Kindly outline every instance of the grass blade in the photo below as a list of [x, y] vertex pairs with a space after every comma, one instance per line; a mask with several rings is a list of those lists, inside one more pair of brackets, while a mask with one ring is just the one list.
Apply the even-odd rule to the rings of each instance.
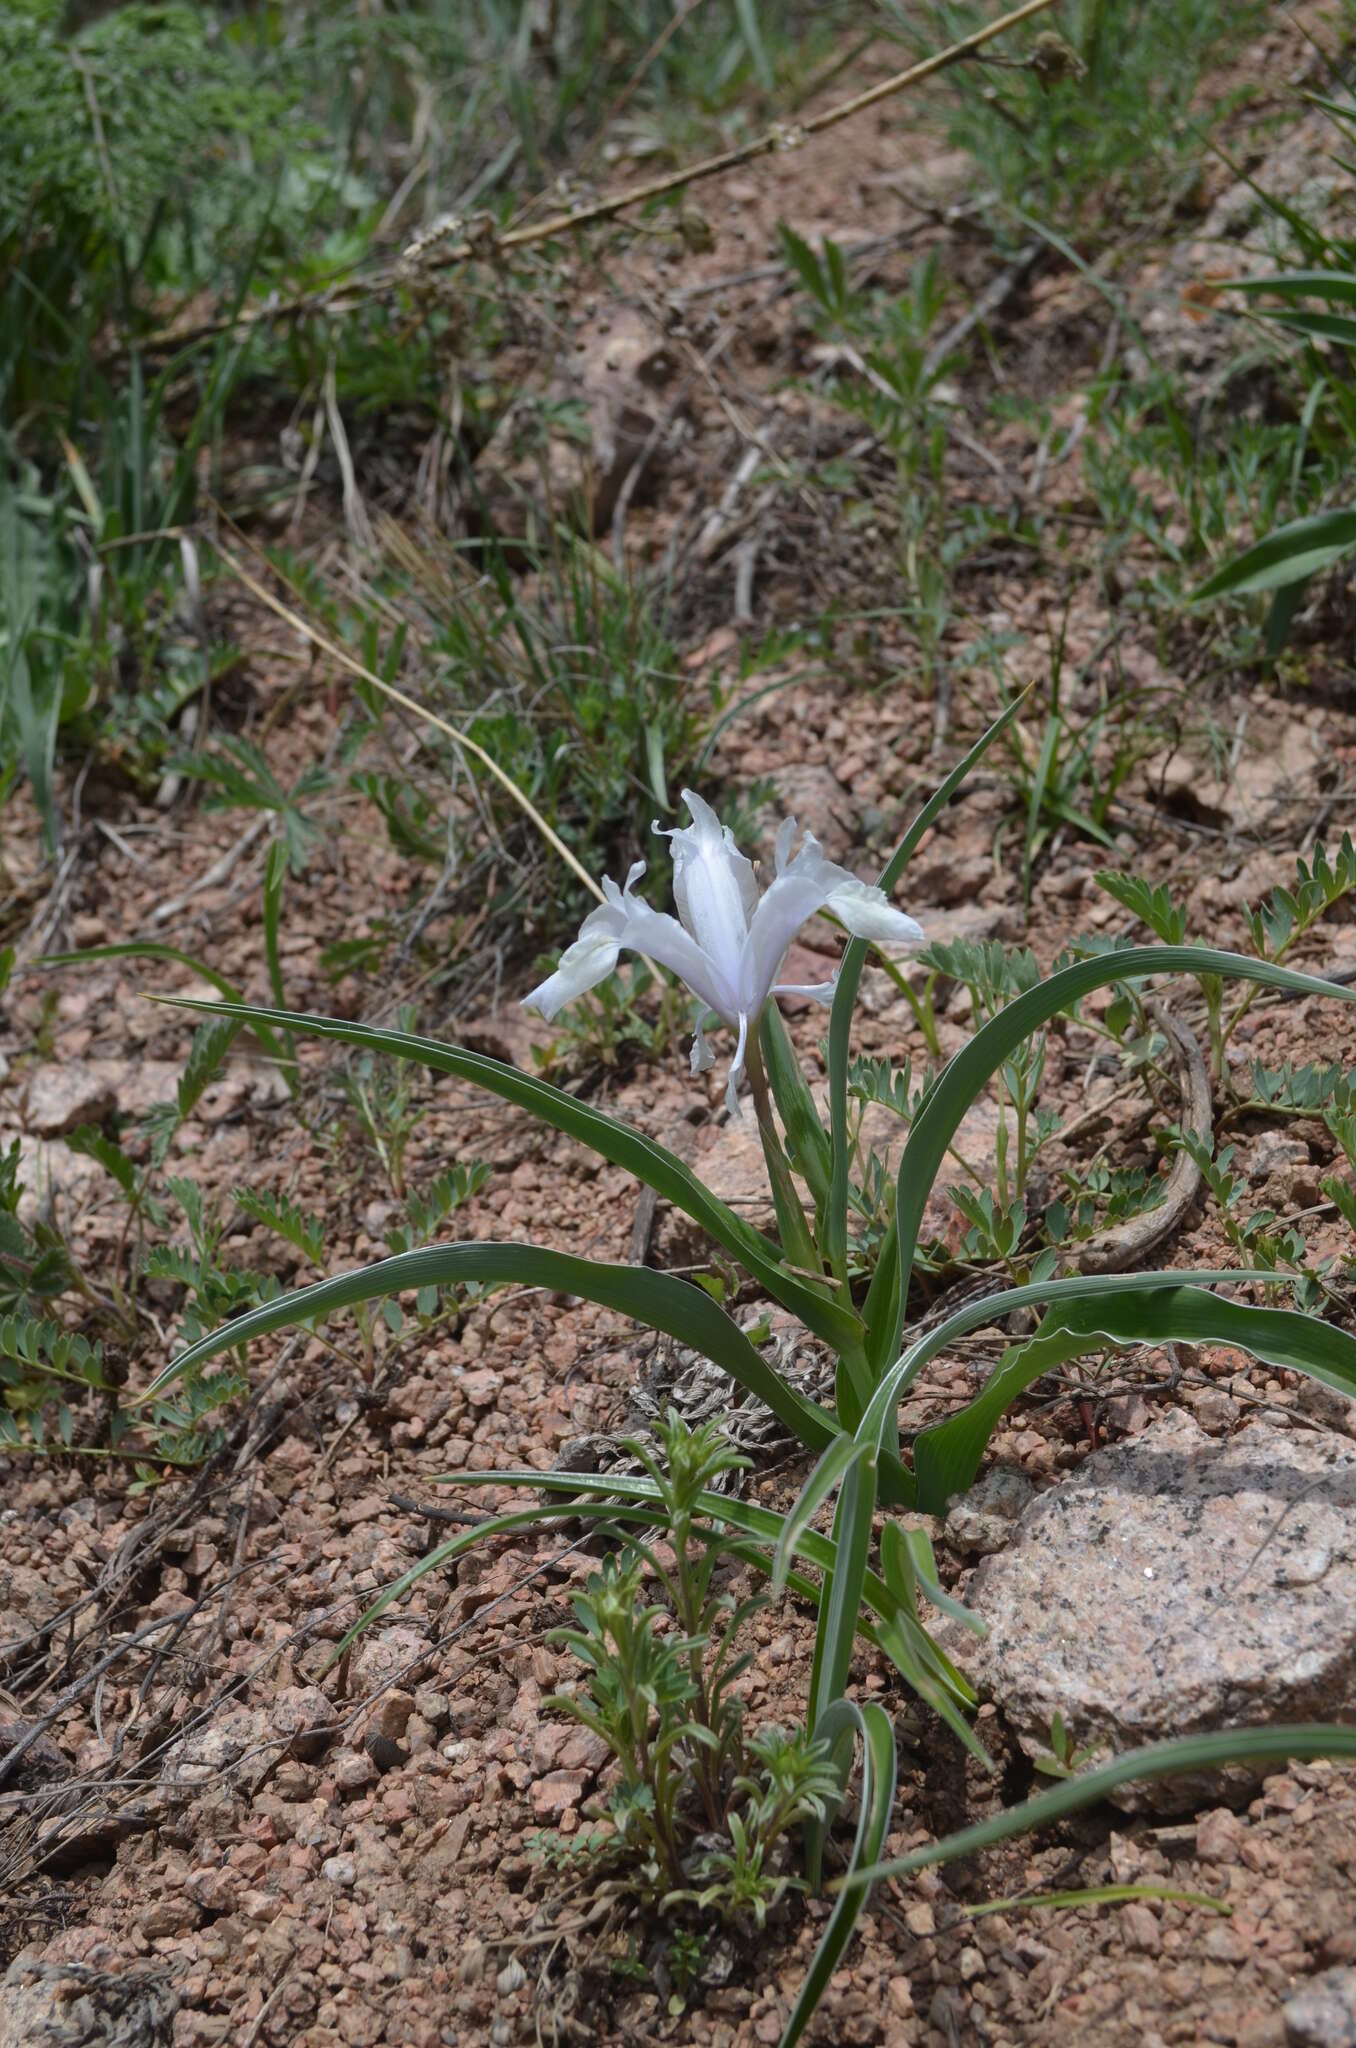
[[819, 1611], [811, 1675], [809, 1720], [812, 1726], [842, 1697], [849, 1673], [857, 1618], [864, 1595], [873, 1519], [877, 1497], [875, 1463], [863, 1460], [847, 1465], [837, 1502], [833, 1527], [834, 1567], [826, 1579]]
[[1273, 530], [1270, 534], [1215, 572], [1192, 594], [1195, 601], [1260, 592], [1301, 581], [1330, 567], [1356, 545], [1356, 508], [1342, 508], [1296, 520]]
[[788, 1157], [809, 1188], [817, 1212], [822, 1214], [829, 1195], [832, 1167], [832, 1149], [777, 1004], [769, 1002], [763, 1010], [759, 1035], [769, 1086], [786, 1132]]
[[966, 1917], [976, 1919], [999, 1913], [1046, 1908], [1071, 1908], [1146, 1900], [1195, 1906], [1229, 1918], [1234, 1910], [1227, 1902], [1212, 1895], [1161, 1885], [1127, 1883], [1105, 1885], [1045, 1893], [1030, 1893], [961, 1907]]
[[1246, 278], [1233, 279], [1222, 282], [1220, 289], [1240, 292], [1246, 295], [1274, 295], [1278, 297], [1317, 297], [1330, 303], [1356, 306], [1356, 272], [1319, 269], [1311, 269]]
[[287, 867], [286, 847], [282, 839], [276, 839], [269, 845], [263, 888], [263, 922], [266, 960], [270, 986], [277, 1009], [286, 1008], [279, 946], [279, 933], [282, 893]]
[[[288, 857], [285, 841], [279, 837], [271, 843], [268, 850], [262, 894], [262, 912], [266, 961], [269, 981], [275, 1004], [280, 1009], [285, 1008], [285, 1001], [279, 941], [283, 889], [288, 867]], [[295, 1079], [295, 1045], [290, 1033], [284, 1033], [284, 1041]]]
[[1356, 319], [1349, 315], [1314, 313], [1303, 311], [1286, 311], [1276, 308], [1256, 309], [1255, 317], [1278, 324], [1287, 330], [1307, 337], [1335, 342], [1348, 349], [1356, 348]]
[[[846, 1271], [847, 1221], [849, 1170], [847, 1127], [847, 1079], [852, 1019], [861, 977], [868, 953], [868, 941], [853, 938], [845, 948], [830, 1015], [828, 1066], [832, 1175], [824, 1251], [831, 1270], [841, 1277]], [[1025, 692], [1018, 695], [954, 768], [919, 811], [880, 874], [878, 885], [889, 894], [900, 878], [919, 841], [983, 755], [1016, 716], [1025, 700]]]
[[1040, 827], [1041, 813], [1044, 806], [1062, 727], [1058, 713], [1052, 713], [1048, 719], [1040, 753], [1031, 784], [1025, 829], [1023, 863], [1023, 902], [1028, 911], [1030, 906], [1032, 870]]
[[841, 1433], [823, 1452], [809, 1480], [798, 1497], [792, 1510], [784, 1519], [773, 1560], [773, 1593], [779, 1595], [784, 1588], [787, 1574], [801, 1539], [818, 1508], [841, 1481], [849, 1467], [869, 1453], [870, 1446]]
[[488, 1517], [455, 1535], [421, 1557], [382, 1592], [347, 1631], [324, 1666], [322, 1673], [331, 1670], [355, 1641], [420, 1581], [428, 1572], [440, 1568], [477, 1544], [493, 1537], [540, 1526], [544, 1522], [569, 1521], [576, 1512], [569, 1503], [550, 1503]]
[[[185, 1007], [225, 1012], [228, 1005], [244, 1009], [242, 993], [227, 979], [200, 959], [171, 945], [151, 941], [134, 940], [112, 943], [77, 951], [43, 955], [33, 963], [40, 967], [80, 965], [94, 961], [121, 958], [137, 958], [183, 965], [220, 992], [225, 1001], [218, 1006], [187, 997], [171, 999]], [[271, 1013], [265, 1011], [240, 1020], [251, 1022], [260, 1044], [271, 1057], [284, 1066], [292, 1063], [292, 1056], [267, 1021]]]
[[1356, 1760], [1356, 1728], [1330, 1724], [1298, 1724], [1290, 1727], [1238, 1728], [1153, 1744], [1117, 1757], [1107, 1764], [1068, 1780], [1008, 1810], [898, 1858], [850, 1870], [840, 1882], [843, 1891], [862, 1891], [884, 1877], [904, 1878], [936, 1864], [954, 1861], [1020, 1834], [1038, 1829], [1103, 1800], [1122, 1786], [1235, 1763], [1266, 1764], [1326, 1758]]

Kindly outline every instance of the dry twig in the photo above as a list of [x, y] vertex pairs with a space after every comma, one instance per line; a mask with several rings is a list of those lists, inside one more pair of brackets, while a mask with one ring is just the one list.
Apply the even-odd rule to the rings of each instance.
[[[1180, 1151], [1166, 1185], [1163, 1200], [1157, 1206], [1099, 1233], [1081, 1247], [1077, 1263], [1084, 1274], [1131, 1271], [1180, 1227], [1197, 1197], [1202, 1183], [1201, 1170], [1187, 1151]], [[1200, 1048], [1193, 1033], [1155, 1000], [1146, 1005], [1148, 1013], [1168, 1039], [1178, 1063], [1186, 1127], [1207, 1147], [1213, 1142], [1212, 1101], [1209, 1080]]]

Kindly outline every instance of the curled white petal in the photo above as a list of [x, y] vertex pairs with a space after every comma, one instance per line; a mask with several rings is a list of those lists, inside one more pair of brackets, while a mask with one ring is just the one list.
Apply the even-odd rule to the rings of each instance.
[[770, 990], [770, 994], [775, 997], [794, 995], [826, 1004], [832, 1002], [837, 986], [837, 976], [833, 978], [816, 984], [777, 984]]
[[[581, 929], [580, 937], [563, 953], [556, 971], [523, 999], [523, 1007], [534, 1009], [549, 1022], [565, 1007], [596, 986], [615, 970], [621, 942], [615, 927], [617, 915], [609, 906], [592, 914]], [[603, 919], [613, 920], [611, 925], [604, 925]]]
[[564, 952], [555, 973], [524, 999], [524, 1006], [538, 1010], [548, 1020], [614, 971], [620, 950], [632, 950], [673, 971], [710, 1008], [732, 1023], [740, 1008], [737, 985], [723, 976], [688, 931], [670, 913], [658, 912], [634, 892], [634, 884], [645, 871], [645, 863], [637, 862], [630, 869], [624, 891], [609, 877], [602, 884], [606, 901], [585, 918], [577, 941]]
[[794, 816], [788, 816], [782, 823], [777, 832], [774, 851], [775, 873], [779, 875], [785, 870], [790, 859], [796, 831], [796, 821]]
[[834, 887], [826, 899], [826, 908], [836, 915], [852, 935], [865, 939], [917, 944], [924, 940], [925, 934], [916, 921], [892, 905], [881, 889], [851, 877]]
[[703, 1024], [703, 1018], [699, 1016], [695, 1025], [690, 1058], [690, 1070], [693, 1076], [709, 1071], [714, 1064], [714, 1056], [705, 1035]]

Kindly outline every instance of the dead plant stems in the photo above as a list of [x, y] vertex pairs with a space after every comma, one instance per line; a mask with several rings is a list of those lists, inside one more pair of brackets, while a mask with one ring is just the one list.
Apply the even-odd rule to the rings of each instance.
[[543, 838], [598, 900], [604, 900], [600, 888], [527, 795], [476, 740], [437, 715], [413, 697], [378, 676], [337, 643], [314, 627], [306, 618], [273, 595], [218, 538], [213, 541], [223, 561], [246, 589], [314, 646], [394, 703], [438, 730], [481, 763], [526, 814]]
[[[570, 235], [777, 152], [798, 148], [822, 133], [968, 59], [989, 43], [1054, 6], [1054, 0], [1026, 0], [1020, 5], [943, 50], [805, 120], [779, 121], [750, 141], [592, 203], [499, 233], [491, 220], [477, 218], [477, 234], [455, 239], [456, 218], [449, 215], [443, 236], [436, 227], [415, 238], [398, 262], [368, 278], [341, 277], [325, 288], [281, 298], [274, 294], [266, 304], [178, 331], [168, 330], [149, 337], [146, 346], [177, 346], [226, 332], [316, 310], [349, 311], [354, 298], [391, 287], [401, 272], [420, 273], [462, 266], [478, 255], [496, 258], [509, 251]], [[519, 213], [530, 212], [535, 202], [528, 202]]]
[[[966, 59], [992, 40], [1053, 6], [1055, 0], [1025, 0], [1023, 4], [942, 51], [802, 122], [779, 122], [750, 141], [581, 208], [557, 214], [493, 238], [492, 248], [498, 253], [572, 233], [781, 150], [797, 148], [810, 139]], [[473, 239], [441, 244], [422, 267], [447, 268], [470, 261], [481, 245]]]

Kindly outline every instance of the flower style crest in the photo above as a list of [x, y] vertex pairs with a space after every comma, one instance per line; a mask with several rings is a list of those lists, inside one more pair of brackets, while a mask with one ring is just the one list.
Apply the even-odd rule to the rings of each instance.
[[[709, 1011], [738, 1033], [726, 1100], [737, 1115], [737, 1085], [744, 1071], [748, 1036], [768, 998], [792, 993], [828, 1002], [835, 983], [783, 984], [778, 979], [793, 938], [810, 917], [826, 909], [855, 937], [917, 944], [925, 937], [918, 923], [891, 905], [883, 892], [828, 859], [808, 831], [793, 854], [796, 820], [787, 817], [776, 835], [774, 878], [761, 894], [752, 865], [705, 800], [687, 788], [681, 794], [693, 821], [687, 828], [654, 829], [670, 839], [678, 917], [654, 910], [634, 889], [646, 870], [644, 861], [633, 864], [623, 889], [604, 877], [604, 903], [585, 917], [577, 940], [563, 952], [557, 970], [523, 1000], [548, 1020], [614, 971], [620, 951], [628, 948], [675, 972]], [[706, 1071], [714, 1063], [699, 1020], [692, 1050], [692, 1072]]]

